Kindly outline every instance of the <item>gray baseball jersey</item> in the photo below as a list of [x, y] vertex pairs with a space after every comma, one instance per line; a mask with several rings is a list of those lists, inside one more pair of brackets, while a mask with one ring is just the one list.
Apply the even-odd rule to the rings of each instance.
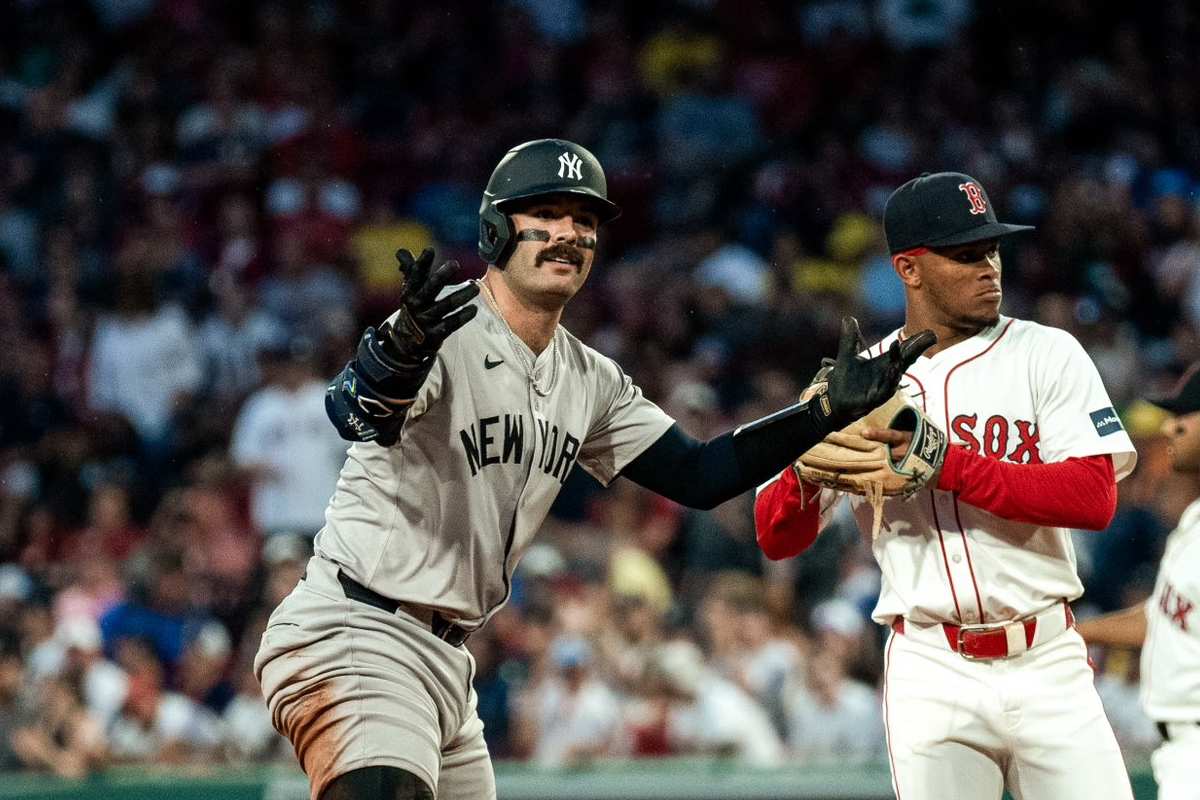
[[641, 392], [613, 361], [585, 345], [560, 326], [549, 347], [535, 357], [486, 300], [486, 288], [472, 302], [480, 306], [476, 318], [447, 339], [437, 354], [435, 365], [408, 412], [399, 441], [391, 448], [363, 442], [351, 446], [315, 546], [317, 554], [337, 563], [353, 579], [394, 600], [435, 608], [469, 628], [483, 623], [509, 597], [511, 573], [541, 525], [575, 462], [605, 485], [674, 423], [671, 418]]

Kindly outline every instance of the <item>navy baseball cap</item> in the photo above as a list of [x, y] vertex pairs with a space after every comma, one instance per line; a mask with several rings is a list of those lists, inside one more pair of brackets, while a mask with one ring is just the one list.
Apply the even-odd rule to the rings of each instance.
[[1200, 411], [1200, 362], [1191, 366], [1181, 377], [1170, 394], [1165, 397], [1149, 400], [1152, 404], [1161, 408], [1176, 416], [1183, 416]]
[[991, 203], [981, 184], [969, 175], [955, 172], [926, 173], [903, 184], [890, 195], [885, 206], [883, 222], [889, 251], [894, 254], [921, 246], [934, 247], [954, 246], [999, 237], [1034, 228], [1030, 226], [998, 222]]

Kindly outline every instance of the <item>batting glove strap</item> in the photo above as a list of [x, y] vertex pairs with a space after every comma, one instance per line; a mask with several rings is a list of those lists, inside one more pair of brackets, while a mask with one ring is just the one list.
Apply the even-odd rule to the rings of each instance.
[[411, 400], [399, 400], [385, 396], [371, 387], [368, 381], [362, 379], [355, 370], [351, 361], [327, 388], [325, 402], [327, 415], [344, 440], [360, 442], [374, 441], [384, 445], [395, 444]]
[[431, 354], [412, 362], [398, 360], [388, 352], [380, 337], [388, 333], [368, 327], [359, 341], [355, 360], [356, 372], [380, 395], [391, 398], [414, 398], [433, 365], [435, 356]]

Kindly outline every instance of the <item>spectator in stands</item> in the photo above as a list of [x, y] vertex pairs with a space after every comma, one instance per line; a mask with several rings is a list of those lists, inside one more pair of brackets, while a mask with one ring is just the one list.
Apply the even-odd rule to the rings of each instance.
[[312, 537], [324, 523], [324, 513], [346, 455], [347, 445], [330, 425], [325, 412], [325, 380], [316, 374], [313, 362], [314, 354], [310, 340], [295, 338], [277, 342], [263, 352], [263, 364], [268, 384], [247, 399], [235, 425], [231, 445], [232, 460], [250, 477], [252, 516], [256, 529], [267, 535], [283, 531], [301, 531]]
[[60, 777], [79, 780], [104, 764], [106, 757], [106, 742], [100, 724], [88, 714], [82, 703], [78, 685], [65, 678], [51, 678], [41, 684], [36, 706], [25, 722], [17, 726], [10, 736], [11, 747], [22, 763], [29, 768], [49, 771]]
[[271, 723], [270, 714], [262, 700], [261, 689], [254, 675], [251, 660], [246, 661], [235, 673], [237, 692], [221, 714], [222, 755], [232, 762], [258, 762], [285, 759], [289, 760], [293, 757], [287, 740], [276, 731]]
[[138, 574], [130, 599], [115, 606], [99, 620], [106, 654], [116, 656], [124, 640], [131, 639], [148, 642], [157, 658], [168, 672], [172, 672], [182, 656], [188, 640], [203, 618], [192, 606], [189, 590], [189, 578], [179, 552], [166, 550], [148, 555], [130, 567]]
[[668, 700], [667, 738], [674, 752], [716, 755], [750, 767], [771, 767], [783, 764], [784, 748], [767, 714], [748, 693], [720, 676], [706, 664], [698, 646], [685, 639], [676, 639], [661, 645], [647, 674], [647, 692]]
[[620, 704], [617, 695], [592, 673], [592, 646], [582, 637], [569, 634], [558, 637], [550, 646], [550, 658], [556, 673], [539, 686], [533, 701], [538, 733], [533, 755], [534, 762], [546, 767], [576, 766], [614, 753], [620, 720]]
[[[202, 374], [199, 353], [194, 341], [191, 325], [182, 308], [173, 304], [160, 304], [156, 296], [156, 280], [146, 260], [148, 253], [140, 249], [136, 252], [125, 251], [116, 289], [117, 305], [114, 313], [99, 316], [94, 331], [87, 386], [89, 406], [96, 411], [118, 413], [133, 425], [149, 455], [156, 461], [165, 459], [170, 451], [174, 415], [200, 385]], [[144, 243], [129, 248], [145, 248]]]
[[812, 614], [816, 640], [803, 670], [793, 676], [782, 692], [787, 724], [787, 740], [790, 752], [803, 764], [865, 763], [881, 757], [884, 751], [884, 733], [880, 698], [873, 688], [850, 678], [847, 674], [848, 664], [866, 630], [867, 622], [854, 607], [840, 600], [830, 600], [818, 606]]
[[60, 622], [55, 637], [64, 647], [63, 664], [57, 672], [71, 684], [79, 687], [83, 702], [91, 718], [105, 731], [109, 729], [124, 706], [129, 686], [128, 677], [120, 667], [103, 656], [100, 628], [95, 620], [88, 617], [71, 617]]
[[20, 700], [24, 668], [19, 639], [14, 632], [0, 627], [0, 773], [11, 771], [21, 767], [23, 763], [14, 748], [12, 739], [22, 712]]
[[248, 282], [246, 272], [231, 268], [218, 268], [212, 275], [210, 287], [216, 305], [199, 325], [197, 336], [204, 366], [203, 386], [206, 394], [218, 402], [231, 407], [239, 402], [262, 383], [258, 360], [265, 350], [286, 336], [283, 324], [271, 314], [255, 305], [255, 290]]
[[219, 746], [221, 739], [221, 726], [219, 717], [182, 694], [166, 690], [163, 666], [148, 641], [127, 637], [121, 641], [118, 661], [130, 676], [129, 689], [123, 711], [113, 725], [109, 736], [111, 757], [116, 761], [177, 763], [208, 760]]

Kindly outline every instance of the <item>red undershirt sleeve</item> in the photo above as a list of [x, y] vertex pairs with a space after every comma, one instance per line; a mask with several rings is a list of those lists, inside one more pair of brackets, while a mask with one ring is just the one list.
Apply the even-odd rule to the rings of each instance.
[[976, 455], [959, 445], [950, 445], [936, 488], [956, 492], [961, 501], [1006, 519], [1033, 524], [1101, 531], [1110, 524], [1116, 510], [1117, 490], [1112, 458], [1109, 454], [1070, 458], [1062, 462], [1038, 464], [1014, 464]]
[[775, 481], [758, 493], [755, 503], [755, 524], [757, 541], [761, 550], [770, 560], [779, 560], [795, 556], [808, 548], [815, 540], [820, 528], [820, 487], [812, 484], [802, 484], [790, 464], [782, 471], [780, 479]]

